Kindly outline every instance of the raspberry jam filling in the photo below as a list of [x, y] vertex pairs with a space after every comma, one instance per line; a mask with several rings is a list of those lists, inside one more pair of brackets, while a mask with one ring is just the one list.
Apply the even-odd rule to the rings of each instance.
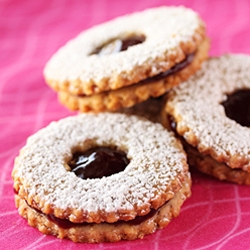
[[[27, 206], [33, 210], [35, 212], [40, 214], [44, 216], [50, 221], [54, 223], [61, 228], [65, 229], [69, 229], [74, 227], [78, 227], [91, 225], [95, 225], [95, 223], [89, 223], [85, 222], [79, 223], [74, 223], [66, 219], [62, 219], [58, 218], [51, 214], [45, 214], [43, 213], [39, 210], [28, 205], [26, 201]], [[134, 226], [138, 225], [153, 217], [161, 207], [157, 209], [158, 210], [153, 209], [147, 214], [143, 216], [136, 216], [133, 220], [127, 221], [118, 221], [111, 224], [115, 225], [118, 225], [124, 223]], [[166, 202], [163, 206], [168, 203]], [[101, 222], [104, 223], [108, 223], [106, 222]]]
[[[150, 77], [136, 83], [137, 87], [139, 85], [145, 84], [156, 81], [161, 80], [180, 71], [186, 67], [193, 61], [195, 54], [196, 53], [192, 53], [192, 54], [187, 55], [185, 59], [168, 70], [167, 70], [152, 77]], [[79, 94], [76, 96], [81, 97], [87, 96], [84, 94]]]
[[126, 50], [130, 47], [135, 45], [143, 43], [145, 40], [146, 39], [144, 35], [134, 35], [129, 37], [121, 39], [118, 38], [118, 39], [111, 40], [111, 41], [96, 49], [92, 54], [96, 54], [100, 56], [108, 55], [118, 53]]
[[71, 160], [68, 164], [73, 172], [80, 178], [84, 179], [101, 178], [105, 176], [109, 176], [116, 173], [123, 171], [129, 163], [125, 153], [121, 151], [107, 147], [96, 147], [88, 150], [84, 152], [77, 152], [73, 154], [73, 158]]
[[[85, 222], [81, 223], [74, 223], [66, 219], [60, 219], [56, 217], [53, 215], [45, 215], [48, 219], [49, 220], [56, 224], [61, 228], [68, 229], [73, 227], [77, 227], [90, 225], [94, 225], [96, 223], [89, 223]], [[132, 226], [133, 224], [134, 226], [138, 225], [151, 218], [157, 213], [157, 210], [152, 209], [147, 215], [142, 216], [138, 216], [134, 219], [129, 221], [118, 221], [111, 224], [116, 225], [123, 223], [124, 223], [128, 224]], [[107, 222], [103, 222], [101, 223], [105, 223]]]
[[224, 106], [227, 117], [235, 121], [241, 125], [243, 126], [250, 127], [250, 90], [243, 89], [245, 90], [239, 90], [227, 96], [227, 100], [221, 103]]
[[192, 54], [187, 55], [185, 59], [168, 70], [161, 73], [157, 75], [146, 79], [138, 83], [147, 83], [160, 80], [165, 78], [166, 77], [174, 74], [180, 71], [186, 67], [193, 61], [195, 54], [196, 53], [192, 53]]

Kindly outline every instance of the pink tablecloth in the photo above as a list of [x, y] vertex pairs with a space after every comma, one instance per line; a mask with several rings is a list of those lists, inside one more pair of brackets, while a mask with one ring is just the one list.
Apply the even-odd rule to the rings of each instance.
[[42, 76], [42, 71], [45, 63], [53, 53], [70, 38], [74, 37], [80, 31], [93, 25], [123, 14], [165, 4], [185, 5], [198, 11], [207, 24], [207, 32], [212, 41], [211, 55], [217, 55], [227, 52], [250, 53], [250, 2], [246, 0], [229, 1], [223, 0], [190, 0], [167, 1], [159, 0], [155, 1], [145, 0], [132, 1], [102, 0], [83, 1], [57, 0], [46, 1], [40, 0], [17, 1], [13, 0], [0, 0], [0, 7], [0, 160], [1, 164], [0, 171], [0, 249], [73, 249], [160, 249], [250, 249], [250, 187], [236, 185], [228, 183], [223, 183], [198, 173], [193, 173], [193, 180], [192, 197], [186, 201], [182, 209], [180, 216], [173, 220], [166, 228], [146, 237], [142, 240], [128, 242], [97, 244], [78, 244], [65, 240], [59, 240], [52, 236], [44, 236], [35, 229], [28, 226], [26, 221], [19, 216], [14, 204], [11, 172], [13, 165], [13, 161], [19, 150], [24, 144], [27, 137], [54, 120], [73, 114], [58, 103], [56, 95], [51, 89], [47, 87]]

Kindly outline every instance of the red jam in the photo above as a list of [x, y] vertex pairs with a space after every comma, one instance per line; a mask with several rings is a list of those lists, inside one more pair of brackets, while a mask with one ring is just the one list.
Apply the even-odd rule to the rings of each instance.
[[146, 83], [155, 81], [163, 79], [166, 77], [176, 73], [180, 71], [186, 67], [193, 61], [195, 55], [194, 53], [192, 54], [187, 55], [185, 59], [168, 70], [157, 75], [146, 79], [138, 83]]
[[239, 90], [227, 96], [227, 100], [222, 103], [223, 107], [224, 106], [227, 117], [235, 121], [241, 125], [243, 126], [250, 127], [250, 90], [244, 89], [243, 90]]
[[109, 176], [116, 173], [123, 171], [129, 163], [129, 161], [126, 156], [124, 152], [106, 147], [96, 147], [88, 150], [84, 152], [76, 152], [73, 156], [72, 160], [68, 163], [71, 169], [71, 171], [75, 173], [78, 177], [83, 179], [94, 178], [101, 178], [104, 176]]
[[[150, 77], [141, 81], [135, 84], [138, 84], [136, 85], [148, 83], [160, 80], [166, 78], [166, 77], [174, 74], [180, 71], [186, 67], [193, 61], [195, 54], [193, 53], [194, 54], [189, 54], [183, 61], [177, 64], [173, 67], [166, 71], [152, 77]], [[80, 97], [86, 96], [83, 94], [78, 94], [79, 98]]]
[[[60, 219], [56, 217], [53, 215], [45, 215], [49, 220], [56, 224], [61, 228], [68, 229], [73, 227], [77, 227], [91, 225], [96, 224], [94, 223], [89, 223], [85, 222], [81, 223], [74, 223], [66, 219]], [[142, 216], [138, 216], [134, 219], [129, 221], [118, 221], [112, 224], [116, 225], [124, 223], [128, 224], [132, 226], [134, 225], [134, 226], [138, 225], [151, 218], [157, 213], [157, 210], [152, 209], [147, 215]], [[41, 213], [40, 211], [39, 213]]]
[[[30, 206], [26, 203], [27, 205], [28, 206], [36, 212], [43, 215], [49, 220], [57, 225], [61, 228], [65, 229], [69, 229], [73, 227], [77, 227], [90, 225], [94, 225], [96, 223], [89, 223], [85, 222], [79, 223], [74, 223], [70, 221], [67, 219], [62, 219], [58, 218], [51, 214], [44, 214], [40, 211]], [[124, 223], [128, 224], [132, 226], [134, 225], [135, 226], [140, 224], [153, 217], [157, 212], [160, 208], [158, 210], [152, 209], [151, 210], [149, 213], [143, 216], [138, 216], [133, 219], [134, 220], [126, 221], [118, 221], [111, 224], [115, 225], [118, 225]], [[102, 222], [105, 223], [107, 222]]]
[[126, 50], [130, 47], [144, 42], [146, 38], [142, 35], [135, 35], [127, 38], [121, 39], [116, 39], [112, 40], [108, 43], [96, 49], [92, 54], [103, 55], [107, 55], [121, 52]]
[[143, 36], [135, 36], [130, 38], [124, 39], [122, 41], [122, 46], [120, 51], [124, 51], [128, 49], [131, 46], [133, 46], [144, 42], [145, 41], [145, 37]]

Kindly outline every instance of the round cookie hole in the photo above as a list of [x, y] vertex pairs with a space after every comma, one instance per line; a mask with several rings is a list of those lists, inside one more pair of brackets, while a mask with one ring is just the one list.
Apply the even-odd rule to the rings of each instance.
[[220, 103], [224, 106], [226, 115], [229, 118], [235, 121], [241, 125], [246, 127], [250, 127], [250, 89], [243, 89], [235, 91], [231, 94], [227, 95], [227, 99], [224, 102]]
[[101, 146], [91, 148], [86, 151], [80, 152], [82, 151], [76, 151], [73, 155], [72, 159], [67, 163], [71, 169], [71, 171], [75, 173], [79, 178], [84, 179], [89, 179], [106, 177], [120, 172], [124, 170], [129, 163], [128, 159], [125, 152], [115, 149], [111, 147]]
[[93, 52], [92, 51], [91, 55], [96, 54], [100, 56], [108, 55], [117, 53], [127, 50], [129, 47], [137, 45], [142, 43], [146, 40], [146, 36], [145, 36], [141, 34], [134, 34], [129, 36], [118, 38], [120, 37], [111, 40], [105, 43], [99, 47]]

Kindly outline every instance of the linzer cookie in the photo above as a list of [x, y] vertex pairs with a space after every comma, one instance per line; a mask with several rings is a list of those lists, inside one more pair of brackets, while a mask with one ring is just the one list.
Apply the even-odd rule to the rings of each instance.
[[60, 101], [70, 109], [86, 112], [114, 111], [124, 107], [130, 107], [151, 97], [157, 97], [162, 95], [168, 90], [193, 74], [199, 69], [201, 64], [208, 56], [209, 43], [206, 37], [204, 23], [194, 11], [183, 7], [158, 7], [123, 16], [102, 24], [93, 27], [81, 33], [56, 52], [45, 66], [44, 75], [47, 82], [58, 93]]
[[28, 138], [27, 143], [21, 150], [15, 161], [15, 165], [12, 173], [14, 184], [16, 205], [21, 216], [27, 219], [29, 224], [45, 234], [51, 234], [61, 238], [67, 238], [77, 242], [89, 242], [93, 243], [106, 241], [133, 240], [154, 232], [158, 229], [165, 227], [172, 219], [177, 216], [183, 203], [190, 194], [191, 181], [186, 160], [186, 155], [180, 142], [160, 124], [151, 122], [143, 118], [123, 114], [101, 113], [99, 114], [83, 114], [63, 119], [50, 125]]
[[173, 128], [185, 141], [187, 151], [190, 165], [193, 165], [203, 172], [213, 176], [219, 179], [234, 182], [240, 184], [250, 185], [250, 84], [250, 57], [242, 54], [236, 55], [224, 55], [220, 57], [211, 59], [203, 64], [202, 69], [193, 76], [186, 82], [170, 91], [165, 109]]

